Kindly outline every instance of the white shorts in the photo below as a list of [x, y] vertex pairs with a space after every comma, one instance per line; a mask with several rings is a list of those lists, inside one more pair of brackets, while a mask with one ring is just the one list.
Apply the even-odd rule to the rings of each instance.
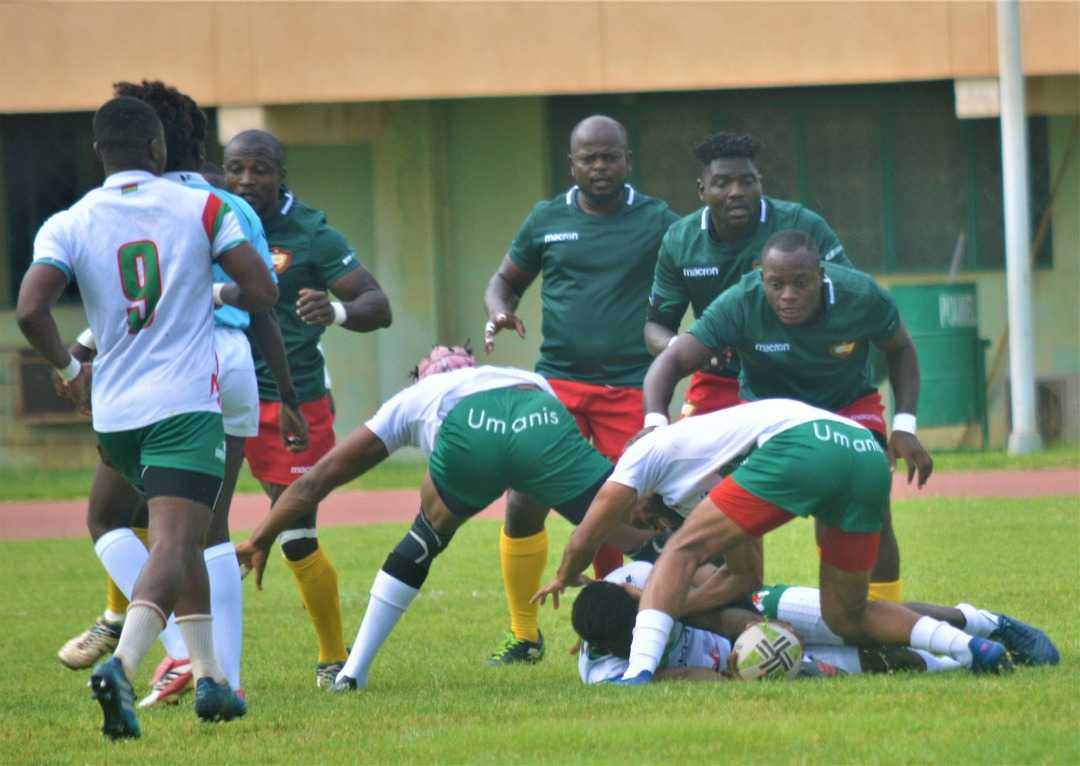
[[214, 329], [214, 341], [218, 364], [218, 380], [220, 392], [220, 401], [226, 435], [238, 437], [253, 437], [258, 434], [259, 414], [258, 388], [250, 345], [247, 336], [241, 330], [216, 325]]

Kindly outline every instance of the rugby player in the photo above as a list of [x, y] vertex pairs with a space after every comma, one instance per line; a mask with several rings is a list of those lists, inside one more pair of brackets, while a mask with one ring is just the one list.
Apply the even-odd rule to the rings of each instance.
[[[677, 217], [662, 200], [646, 196], [626, 182], [633, 160], [625, 127], [608, 116], [594, 115], [579, 122], [571, 132], [568, 162], [574, 186], [563, 194], [537, 204], [525, 219], [485, 292], [485, 351], [491, 352], [496, 334], [507, 328], [524, 337], [526, 328], [515, 312], [524, 291], [542, 274], [542, 342], [536, 371], [543, 375], [596, 449], [614, 463], [642, 423], [641, 384], [651, 359], [642, 337], [648, 293], [662, 236]], [[500, 556], [511, 621], [511, 632], [490, 658], [489, 665], [540, 661], [545, 647], [537, 622], [538, 610], [528, 600], [540, 583], [548, 552], [548, 539], [543, 522], [547, 508], [529, 508], [526, 499], [512, 492], [507, 502], [516, 512], [508, 515], [500, 540]], [[619, 550], [602, 548], [594, 567], [599, 577], [623, 562]]]

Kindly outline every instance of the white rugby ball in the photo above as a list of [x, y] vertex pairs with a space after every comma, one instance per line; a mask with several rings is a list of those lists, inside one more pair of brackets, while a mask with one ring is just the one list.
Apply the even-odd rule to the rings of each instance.
[[729, 668], [734, 676], [744, 680], [794, 678], [798, 673], [803, 651], [801, 641], [793, 631], [778, 622], [761, 622], [749, 627], [735, 640], [729, 659]]

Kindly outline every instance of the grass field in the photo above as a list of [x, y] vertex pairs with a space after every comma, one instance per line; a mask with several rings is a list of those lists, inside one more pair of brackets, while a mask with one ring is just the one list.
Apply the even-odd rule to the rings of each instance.
[[[88, 493], [93, 474], [93, 468], [25, 468], [0, 467], [0, 502], [24, 500], [58, 500], [84, 498]], [[1020, 470], [1060, 468], [1080, 469], [1080, 446], [1051, 448], [1031, 455], [1010, 456], [1004, 450], [933, 452], [935, 470], [940, 472], [1012, 469]], [[347, 484], [347, 488], [368, 490], [413, 488], [419, 486], [425, 467], [424, 462], [388, 461], [364, 476]], [[246, 468], [241, 469], [237, 487], [237, 493], [262, 493], [261, 487]]]
[[[464, 526], [374, 665], [368, 691], [333, 697], [314, 688], [315, 641], [290, 576], [275, 554], [263, 593], [246, 584], [247, 620], [244, 675], [252, 710], [243, 721], [217, 725], [197, 723], [190, 704], [143, 713], [141, 741], [109, 744], [99, 735], [100, 713], [85, 686], [88, 673], [67, 671], [53, 657], [59, 643], [87, 624], [101, 607], [103, 574], [85, 540], [0, 542], [4, 562], [2, 614], [5, 636], [0, 648], [0, 763], [23, 763], [380, 763], [709, 763], [1080, 763], [1080, 660], [1077, 547], [1080, 525], [1076, 498], [1028, 500], [922, 500], [899, 503], [894, 514], [904, 553], [906, 596], [950, 605], [961, 599], [1004, 611], [1046, 628], [1061, 649], [1063, 663], [1057, 668], [1022, 669], [1008, 677], [976, 678], [968, 674], [868, 677], [766, 684], [660, 684], [644, 688], [585, 687], [578, 682], [574, 660], [565, 653], [572, 640], [568, 608], [541, 613], [549, 650], [544, 663], [530, 668], [486, 669], [481, 664], [506, 626], [498, 563], [497, 522], [478, 520]], [[347, 641], [355, 635], [374, 573], [405, 525], [328, 529], [321, 536], [339, 571]], [[797, 521], [770, 536], [766, 546], [767, 580], [813, 584], [816, 564], [809, 523]], [[549, 571], [556, 564], [569, 528], [560, 520], [553, 522]], [[143, 687], [161, 652], [155, 646], [137, 683]]]

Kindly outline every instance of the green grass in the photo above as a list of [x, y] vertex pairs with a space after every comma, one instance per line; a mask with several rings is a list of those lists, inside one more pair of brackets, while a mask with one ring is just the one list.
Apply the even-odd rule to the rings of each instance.
[[[81, 499], [87, 496], [93, 475], [93, 468], [22, 468], [0, 467], [0, 501]], [[1010, 456], [1004, 450], [976, 451], [936, 451], [932, 452], [936, 472], [1018, 469], [1024, 470], [1062, 468], [1080, 469], [1080, 447], [1054, 447], [1038, 453], [1022, 456]], [[420, 461], [388, 461], [367, 474], [349, 483], [347, 487], [355, 489], [405, 489], [419, 487], [426, 465]], [[262, 494], [261, 486], [244, 466], [241, 470], [237, 488], [237, 494]]]
[[[24, 500], [53, 500], [82, 499], [88, 496], [95, 468], [18, 468], [2, 467], [0, 471], [0, 502]], [[419, 486], [427, 466], [423, 461], [388, 461], [378, 466], [367, 474], [347, 484], [347, 488], [370, 490], [415, 488]], [[262, 487], [245, 465], [241, 469], [237, 485], [237, 494], [263, 494]]]
[[[659, 684], [645, 688], [584, 687], [566, 650], [572, 641], [568, 608], [541, 613], [549, 654], [538, 667], [491, 670], [480, 666], [507, 623], [498, 568], [498, 523], [479, 519], [463, 527], [376, 662], [366, 692], [330, 697], [314, 688], [315, 640], [288, 571], [274, 554], [263, 593], [245, 583], [247, 615], [244, 678], [252, 709], [245, 720], [225, 725], [197, 724], [190, 705], [142, 713], [143, 740], [116, 744], [101, 739], [99, 711], [85, 687], [87, 675], [63, 669], [53, 655], [62, 641], [87, 625], [101, 605], [103, 576], [83, 539], [0, 542], [4, 565], [0, 689], [0, 763], [142, 763], [180, 760], [194, 764], [288, 763], [552, 764], [733, 763], [1080, 763], [1080, 596], [1076, 583], [1080, 516], [1075, 498], [923, 500], [897, 503], [894, 513], [903, 548], [906, 596], [950, 605], [962, 599], [1012, 614], [1046, 628], [1062, 651], [1061, 667], [1020, 670], [1009, 677], [974, 678], [967, 673], [863, 677], [770, 684]], [[338, 570], [347, 640], [355, 635], [373, 575], [405, 525], [329, 529], [320, 535]], [[809, 522], [795, 522], [769, 536], [766, 546], [767, 580], [813, 584], [816, 561]], [[548, 575], [555, 566], [569, 527], [554, 521]], [[142, 687], [161, 652], [155, 646], [137, 682]]]

